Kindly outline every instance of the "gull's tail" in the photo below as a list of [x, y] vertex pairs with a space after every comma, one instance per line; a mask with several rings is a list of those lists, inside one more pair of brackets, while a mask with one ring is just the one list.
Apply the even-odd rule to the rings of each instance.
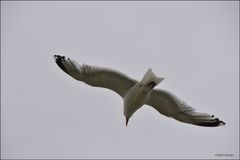
[[154, 84], [154, 86], [158, 85], [160, 82], [164, 80], [164, 78], [157, 77], [153, 72], [151, 68], [149, 68], [142, 79], [141, 82], [146, 85], [153, 84]]

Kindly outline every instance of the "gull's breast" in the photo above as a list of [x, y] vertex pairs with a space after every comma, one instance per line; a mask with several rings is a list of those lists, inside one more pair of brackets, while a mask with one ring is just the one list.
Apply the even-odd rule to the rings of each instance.
[[142, 87], [142, 86], [139, 81], [131, 88], [129, 90], [124, 98], [124, 114], [125, 116], [129, 115], [130, 116], [137, 110], [142, 106], [145, 104], [148, 99], [150, 95], [151, 90], [147, 89], [146, 87]]

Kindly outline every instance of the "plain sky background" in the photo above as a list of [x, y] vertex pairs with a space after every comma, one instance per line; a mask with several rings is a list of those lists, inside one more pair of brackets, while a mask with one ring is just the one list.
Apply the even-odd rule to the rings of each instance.
[[[68, 2], [64, 1], [54, 2], [13, 2], [1, 1], [1, 158], [8, 158], [171, 158], [239, 158], [239, 1], [226, 2], [220, 1], [208, 2], [204, 1], [192, 2], [124, 2]], [[226, 122], [227, 126], [212, 128], [201, 127], [183, 123], [161, 115], [152, 108], [146, 105], [135, 113], [129, 122], [129, 126], [125, 127], [125, 119], [123, 115], [123, 101], [115, 92], [100, 88], [94, 88], [73, 79], [60, 70], [53, 60], [53, 54], [61, 54], [72, 58], [82, 63], [108, 67], [118, 70], [136, 79], [140, 79], [150, 66], [156, 74], [166, 78], [157, 88], [162, 88], [174, 93], [200, 112], [212, 114]], [[219, 157], [215, 154], [230, 154]]]

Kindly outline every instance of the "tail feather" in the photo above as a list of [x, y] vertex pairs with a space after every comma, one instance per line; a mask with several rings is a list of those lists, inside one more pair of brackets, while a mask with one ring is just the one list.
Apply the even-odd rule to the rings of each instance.
[[142, 81], [140, 81], [144, 84], [147, 84], [153, 82], [157, 85], [162, 81], [165, 79], [163, 78], [157, 77], [153, 72], [151, 68], [149, 68], [142, 79]]

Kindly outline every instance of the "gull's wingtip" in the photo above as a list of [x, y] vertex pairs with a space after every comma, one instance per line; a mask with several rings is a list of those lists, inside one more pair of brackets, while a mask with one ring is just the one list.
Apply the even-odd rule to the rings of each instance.
[[65, 59], [65, 56], [55, 55], [53, 55], [53, 57], [56, 63], [63, 71], [67, 73], [67, 71], [62, 61], [66, 60]]
[[53, 55], [53, 58], [56, 62], [56, 60], [58, 56], [59, 55]]
[[58, 55], [54, 54], [56, 55], [53, 55], [54, 60], [56, 61], [58, 59], [65, 59], [65, 56]]
[[225, 122], [221, 121], [222, 123], [219, 124], [219, 126], [225, 126], [227, 124]]
[[[210, 122], [205, 122], [197, 123], [196, 125], [207, 127], [214, 127], [223, 126], [227, 124], [225, 122], [220, 120], [217, 118], [214, 119]], [[213, 114], [212, 118], [214, 116]]]

